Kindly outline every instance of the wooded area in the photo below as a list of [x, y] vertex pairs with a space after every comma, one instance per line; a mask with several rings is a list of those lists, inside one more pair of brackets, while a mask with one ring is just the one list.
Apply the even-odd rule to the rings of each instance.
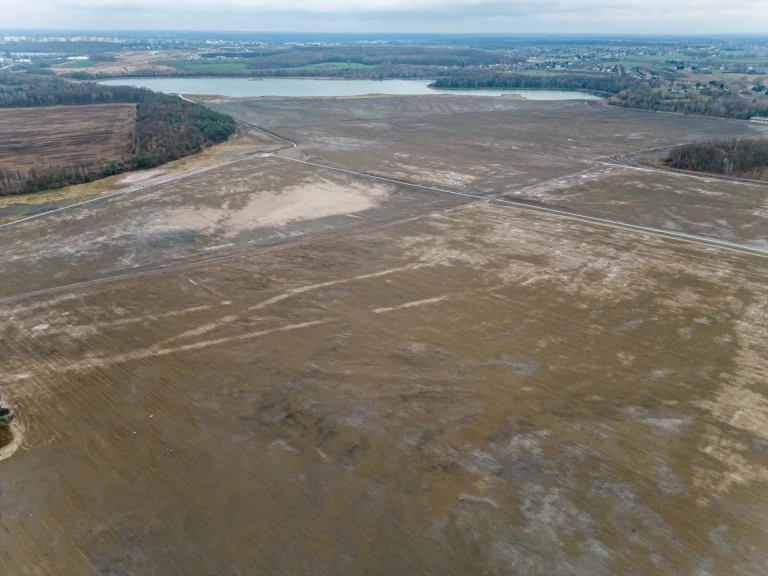
[[753, 116], [768, 116], [768, 98], [754, 93], [744, 96], [728, 91], [718, 90], [697, 91], [691, 90], [680, 96], [672, 98], [664, 96], [661, 92], [646, 84], [638, 83], [627, 90], [623, 90], [614, 97], [610, 99], [609, 104], [625, 107], [689, 114], [696, 114], [726, 118], [743, 119], [748, 119]]
[[0, 166], [0, 195], [22, 194], [84, 182], [134, 169], [150, 168], [197, 152], [210, 145], [225, 141], [236, 129], [235, 121], [230, 117], [176, 97], [137, 88], [122, 86], [106, 86], [90, 83], [72, 83], [51, 77], [5, 72], [0, 74], [0, 108], [64, 105], [85, 105], [105, 103], [136, 103], [136, 121], [132, 143], [126, 143], [130, 152], [122, 161], [108, 161], [97, 156], [91, 162], [65, 165], [51, 164], [41, 157], [40, 163], [28, 169], [16, 170]]
[[768, 140], [744, 139], [733, 139], [696, 143], [680, 146], [671, 150], [669, 155], [665, 162], [667, 166], [678, 169], [690, 170], [730, 176], [764, 179], [768, 168]]
[[408, 47], [376, 46], [378, 47], [298, 47], [288, 50], [264, 50], [237, 54], [227, 53], [201, 53], [202, 58], [233, 57], [248, 58], [248, 69], [269, 69], [292, 68], [325, 63], [348, 63], [374, 66], [381, 65], [439, 66], [445, 67], [482, 66], [505, 63], [521, 59], [506, 57], [500, 53], [468, 48]]
[[633, 82], [627, 78], [611, 74], [578, 75], [572, 74], [545, 75], [541, 74], [476, 74], [436, 79], [430, 86], [435, 88], [446, 89], [542, 89], [591, 91], [615, 94], [626, 88]]
[[646, 82], [615, 74], [563, 74], [478, 73], [474, 74], [461, 74], [437, 79], [429, 86], [442, 89], [542, 89], [590, 91], [611, 94], [607, 104], [632, 108], [739, 119], [748, 119], [753, 116], [768, 116], [768, 98], [754, 91], [744, 95], [710, 85], [705, 86], [698, 90], [692, 89], [682, 94], [671, 97], [660, 88], [664, 81]]

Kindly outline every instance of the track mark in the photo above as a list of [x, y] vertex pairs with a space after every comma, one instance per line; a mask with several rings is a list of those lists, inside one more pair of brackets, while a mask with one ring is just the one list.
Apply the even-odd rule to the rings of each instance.
[[[209, 348], [214, 346], [253, 339], [277, 333], [286, 332], [324, 324], [334, 321], [334, 319], [326, 319], [286, 325], [274, 328], [251, 332], [173, 347], [158, 349], [154, 347], [113, 356], [72, 363], [63, 363], [49, 366], [47, 370], [32, 374], [30, 378], [36, 378], [45, 374], [54, 373], [58, 374], [81, 371], [134, 361]], [[9, 384], [15, 380], [4, 376], [0, 383]], [[19, 391], [11, 389], [8, 393], [15, 393], [13, 397], [20, 397]]]
[[269, 299], [256, 305], [250, 307], [249, 310], [259, 310], [298, 294], [326, 287], [372, 278], [383, 276], [395, 273], [413, 270], [421, 266], [417, 264], [402, 267], [390, 269], [374, 273], [311, 285], [291, 289], [284, 293]]
[[440, 302], [448, 298], [449, 296], [445, 295], [439, 297], [415, 301], [414, 301], [391, 307], [385, 307], [373, 309], [373, 312], [377, 314], [420, 306]]

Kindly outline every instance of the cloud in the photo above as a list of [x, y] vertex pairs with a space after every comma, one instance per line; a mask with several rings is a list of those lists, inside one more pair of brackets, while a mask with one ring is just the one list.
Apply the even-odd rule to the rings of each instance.
[[[209, 0], [131, 0], [130, 5], [138, 9], [178, 8], [189, 10], [234, 10], [241, 11], [343, 14], [370, 13], [396, 13], [432, 11], [443, 12], [459, 9], [494, 6], [498, 8], [500, 3], [495, 0], [415, 0], [325, 0], [321, 1], [303, 0], [281, 0], [278, 4], [272, 0], [219, 0], [215, 3]], [[92, 10], [108, 10], [114, 8], [122, 8], [126, 6], [126, 0], [58, 0], [59, 6], [69, 9]]]
[[473, 13], [485, 15], [510, 16], [525, 14], [586, 14], [597, 15], [604, 12], [675, 14], [685, 13], [690, 15], [705, 13], [715, 21], [721, 13], [751, 13], [756, 17], [762, 14], [768, 17], [768, 0], [700, 0], [684, 2], [669, 2], [665, 0], [588, 0], [281, 0], [277, 2], [272, 0], [129, 0], [58, 0], [54, 3], [64, 8], [78, 10], [106, 10], [131, 6], [140, 9], [151, 10], [175, 8], [188, 10], [245, 11], [346, 14], [431, 12], [438, 16], [451, 12]]
[[322, 31], [461, 32], [520, 33], [541, 32], [626, 33], [702, 33], [761, 32], [761, 24], [768, 21], [768, 0], [686, 0], [675, 2], [664, 0], [490, 0], [278, 0], [115, 0], [40, 0], [25, 3], [15, 0], [0, 0], [0, 12], [6, 26], [141, 29], [201, 29]]

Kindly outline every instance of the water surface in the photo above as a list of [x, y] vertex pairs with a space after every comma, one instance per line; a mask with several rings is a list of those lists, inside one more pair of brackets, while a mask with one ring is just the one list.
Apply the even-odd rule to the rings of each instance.
[[529, 100], [565, 100], [580, 99], [599, 100], [599, 96], [583, 92], [542, 90], [443, 90], [428, 88], [428, 80], [343, 80], [270, 78], [258, 79], [236, 78], [169, 78], [127, 78], [102, 81], [105, 85], [129, 85], [166, 93], [201, 94], [235, 97], [281, 96], [288, 97], [329, 97], [356, 96], [368, 94], [403, 95], [425, 95], [446, 94], [483, 96], [520, 95]]

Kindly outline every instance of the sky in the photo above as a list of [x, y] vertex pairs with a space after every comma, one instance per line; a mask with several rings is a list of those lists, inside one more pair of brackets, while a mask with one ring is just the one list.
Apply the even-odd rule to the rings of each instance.
[[447, 32], [520, 34], [531, 33], [644, 34], [701, 34], [768, 33], [768, 0], [0, 0], [0, 29], [38, 28], [85, 30], [213, 30], [249, 31], [441, 33]]

